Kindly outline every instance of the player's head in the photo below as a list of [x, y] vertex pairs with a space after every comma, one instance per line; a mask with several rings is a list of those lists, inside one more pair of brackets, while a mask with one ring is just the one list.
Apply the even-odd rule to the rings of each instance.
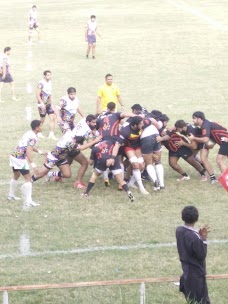
[[37, 9], [36, 5], [33, 5], [32, 8], [32, 10], [36, 10]]
[[30, 125], [32, 130], [34, 131], [41, 132], [41, 121], [39, 120], [33, 120]]
[[89, 126], [91, 130], [97, 129], [96, 128], [96, 116], [92, 114], [88, 114], [90, 115], [87, 115], [86, 120], [87, 125]]
[[5, 52], [8, 56], [10, 54], [11, 48], [12, 47], [5, 47], [4, 50], [4, 54]]
[[166, 127], [169, 120], [169, 117], [165, 114], [161, 114], [160, 116], [159, 114], [158, 120], [162, 122], [163, 124], [164, 129]]
[[182, 213], [182, 220], [187, 224], [193, 224], [198, 221], [199, 213], [197, 208], [193, 206], [190, 205], [190, 206], [183, 207], [185, 208], [183, 209], [181, 215]]
[[76, 95], [76, 89], [73, 87], [71, 87], [67, 89], [67, 91], [68, 95], [71, 100], [74, 100]]
[[200, 127], [203, 123], [204, 119], [205, 121], [205, 116], [203, 112], [199, 111], [195, 111], [197, 112], [194, 112], [192, 116], [193, 122], [195, 126], [199, 126]]
[[93, 21], [97, 18], [96, 17], [95, 15], [91, 15], [90, 17], [91, 21]]
[[177, 120], [175, 124], [176, 131], [181, 132], [186, 131], [187, 129], [187, 123], [183, 120]]
[[162, 112], [158, 110], [152, 110], [151, 113], [151, 117], [157, 120], [158, 120], [159, 116], [162, 115]]
[[114, 102], [109, 102], [107, 105], [107, 110], [110, 111], [115, 111], [116, 105]]
[[134, 116], [131, 121], [130, 126], [131, 124], [132, 129], [137, 130], [141, 130], [143, 126], [143, 118], [139, 116]]
[[43, 73], [44, 77], [47, 81], [52, 79], [51, 78], [52, 75], [50, 70], [45, 70]]
[[137, 114], [141, 114], [142, 112], [142, 106], [139, 104], [135, 104], [130, 108], [132, 109], [132, 113]]
[[111, 85], [113, 81], [113, 76], [110, 74], [106, 74], [105, 79], [107, 85]]

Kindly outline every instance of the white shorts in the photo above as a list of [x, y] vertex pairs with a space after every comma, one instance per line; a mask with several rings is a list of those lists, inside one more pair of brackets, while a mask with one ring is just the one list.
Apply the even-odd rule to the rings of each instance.
[[20, 159], [16, 158], [11, 155], [10, 156], [10, 166], [14, 168], [14, 169], [21, 170], [29, 170], [29, 165], [27, 160], [25, 159]]

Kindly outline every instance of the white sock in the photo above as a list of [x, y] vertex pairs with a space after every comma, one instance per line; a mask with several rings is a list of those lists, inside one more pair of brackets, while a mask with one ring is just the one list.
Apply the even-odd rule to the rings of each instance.
[[52, 172], [48, 172], [47, 176], [50, 177], [57, 177], [59, 172], [60, 171], [54, 171]]
[[124, 180], [124, 167], [123, 163], [120, 163], [121, 168], [122, 172], [122, 177]]
[[149, 176], [154, 183], [157, 179], [157, 177], [155, 169], [153, 165], [149, 164], [150, 165], [147, 165], [146, 169], [147, 171]]
[[24, 183], [22, 187], [23, 187], [25, 194], [26, 203], [31, 202], [32, 200], [32, 184], [31, 182], [28, 182]]
[[140, 191], [144, 191], [145, 189], [142, 182], [140, 170], [138, 169], [133, 169], [133, 176], [134, 176], [137, 183], [139, 187]]
[[162, 164], [160, 163], [156, 165], [155, 164], [155, 168], [159, 182], [161, 187], [164, 187], [164, 168]]
[[108, 177], [109, 169], [105, 169], [107, 170], [103, 172], [103, 177], [104, 179], [108, 179]]
[[15, 190], [17, 185], [17, 179], [16, 181], [13, 177], [10, 181], [10, 185], [9, 196], [14, 197]]
[[134, 176], [135, 175], [132, 175], [129, 182], [128, 183], [128, 187], [131, 187], [135, 184], [136, 180]]

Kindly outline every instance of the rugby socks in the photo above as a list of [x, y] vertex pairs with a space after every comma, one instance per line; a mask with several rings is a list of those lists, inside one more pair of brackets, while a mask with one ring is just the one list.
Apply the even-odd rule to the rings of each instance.
[[202, 169], [204, 170], [200, 171], [201, 176], [204, 175], [206, 175], [206, 169]]
[[22, 190], [25, 198], [25, 202], [27, 203], [32, 201], [32, 184], [31, 182], [27, 182], [22, 185]]
[[132, 171], [134, 178], [135, 176], [135, 179], [139, 187], [140, 191], [144, 191], [145, 189], [143, 185], [141, 177], [141, 173], [139, 169], [133, 169], [133, 173]]
[[52, 172], [48, 172], [47, 175], [49, 177], [62, 177], [62, 175], [61, 171], [54, 171]]
[[128, 185], [127, 184], [123, 184], [125, 185], [122, 185], [122, 189], [127, 192], [129, 191]]
[[16, 180], [12, 178], [10, 181], [10, 186], [9, 195], [10, 197], [14, 197], [15, 190], [17, 185], [17, 180]]
[[186, 172], [180, 175], [183, 175], [181, 176], [188, 177], [188, 175]]
[[105, 169], [107, 170], [103, 172], [103, 176], [104, 180], [107, 179], [108, 179], [108, 177], [109, 169]]
[[135, 184], [136, 180], [134, 175], [132, 175], [129, 182], [128, 183], [128, 187], [131, 187]]
[[153, 165], [149, 164], [151, 165], [147, 165], [146, 169], [149, 176], [152, 181], [155, 182], [157, 180], [157, 176]]
[[162, 164], [160, 163], [158, 164], [157, 165], [156, 163], [155, 168], [157, 175], [160, 185], [160, 187], [164, 187], [164, 168]]
[[95, 184], [96, 183], [89, 182], [87, 186], [87, 188], [85, 192], [85, 194], [89, 194], [89, 193]]
[[215, 174], [214, 173], [210, 175], [211, 182], [213, 180], [216, 180]]
[[34, 175], [32, 175], [31, 180], [31, 182], [34, 182], [38, 180], [37, 177], [36, 179]]

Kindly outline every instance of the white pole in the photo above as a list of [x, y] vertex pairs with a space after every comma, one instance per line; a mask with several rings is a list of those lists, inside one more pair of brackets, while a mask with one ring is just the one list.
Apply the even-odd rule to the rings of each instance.
[[5, 291], [3, 293], [3, 304], [9, 304], [8, 297], [8, 293], [9, 292]]
[[140, 304], [146, 304], [146, 300], [145, 289], [145, 283], [141, 283], [140, 288]]

